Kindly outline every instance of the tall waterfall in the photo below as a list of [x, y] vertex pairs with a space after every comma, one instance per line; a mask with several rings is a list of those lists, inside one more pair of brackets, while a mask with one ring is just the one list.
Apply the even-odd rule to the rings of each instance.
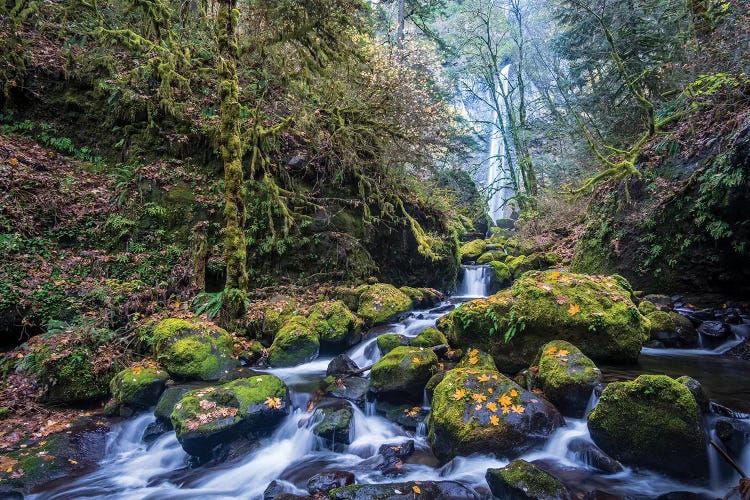
[[[512, 195], [511, 189], [507, 187], [509, 179], [507, 170], [505, 144], [502, 133], [506, 129], [505, 116], [505, 109], [501, 108], [496, 112], [495, 123], [491, 131], [488, 174], [486, 183], [490, 194], [488, 202], [490, 216], [493, 221], [506, 217], [509, 208], [504, 204]], [[510, 68], [510, 63], [502, 68], [496, 84], [503, 95], [508, 93], [508, 79]], [[502, 98], [500, 101], [502, 107]]]

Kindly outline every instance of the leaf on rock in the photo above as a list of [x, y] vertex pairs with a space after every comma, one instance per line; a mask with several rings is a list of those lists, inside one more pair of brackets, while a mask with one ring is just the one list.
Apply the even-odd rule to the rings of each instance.
[[467, 392], [463, 389], [456, 389], [456, 390], [453, 395], [454, 399], [456, 400], [460, 400], [464, 398], [466, 393]]
[[581, 306], [577, 304], [571, 304], [568, 310], [568, 314], [571, 316], [574, 316], [580, 312], [581, 308]]
[[268, 407], [270, 409], [280, 409], [282, 404], [281, 399], [277, 397], [275, 398], [267, 397], [265, 401], [265, 403]]

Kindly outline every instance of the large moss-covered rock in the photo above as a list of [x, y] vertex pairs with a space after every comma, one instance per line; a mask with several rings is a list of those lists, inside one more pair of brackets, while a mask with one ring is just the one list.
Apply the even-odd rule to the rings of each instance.
[[487, 246], [487, 242], [485, 240], [477, 239], [466, 243], [461, 246], [460, 251], [460, 257], [463, 262], [467, 262], [476, 261], [485, 251]]
[[107, 396], [109, 388], [109, 383], [113, 374], [111, 369], [101, 373], [95, 373], [93, 362], [94, 356], [89, 347], [79, 346], [63, 357], [46, 354], [38, 378], [43, 388], [41, 401], [50, 405], [66, 405], [71, 403], [101, 400]]
[[397, 316], [411, 309], [412, 305], [412, 300], [405, 294], [394, 286], [387, 284], [376, 284], [370, 286], [360, 295], [357, 315], [363, 319], [368, 327], [387, 322]]
[[488, 469], [485, 477], [492, 493], [495, 497], [505, 500], [560, 500], [573, 498], [563, 483], [556, 478], [532, 464], [520, 459], [513, 461], [504, 468], [496, 469]]
[[187, 392], [175, 407], [171, 415], [171, 420], [179, 442], [187, 453], [201, 457], [209, 456], [214, 447], [241, 437], [260, 436], [270, 433], [274, 428], [290, 411], [291, 405], [287, 388], [283, 381], [272, 375], [262, 375], [255, 377], [241, 379], [219, 386], [214, 386]]
[[512, 281], [513, 275], [507, 264], [499, 261], [493, 261], [489, 263], [492, 269], [492, 279], [495, 289], [505, 286]]
[[393, 349], [376, 363], [372, 368], [370, 387], [379, 397], [392, 398], [408, 397], [414, 400], [421, 400], [424, 388], [429, 379], [438, 371], [438, 359], [434, 352], [428, 349], [402, 346]]
[[459, 482], [453, 481], [410, 481], [399, 483], [367, 484], [357, 484], [335, 489], [330, 491], [328, 498], [332, 500], [412, 500], [416, 498], [443, 500], [477, 500], [481, 497], [472, 489]]
[[149, 408], [157, 403], [168, 378], [166, 371], [154, 366], [136, 366], [121, 371], [110, 381], [110, 388], [112, 396], [112, 407], [122, 416], [130, 416], [133, 412]]
[[405, 286], [398, 289], [408, 296], [412, 301], [414, 308], [424, 308], [431, 307], [439, 303], [443, 298], [443, 294], [437, 290], [429, 288], [417, 288]]
[[665, 375], [641, 375], [635, 381], [611, 383], [604, 391], [597, 406], [588, 417], [588, 426], [593, 440], [601, 449], [614, 458], [628, 465], [647, 468], [686, 478], [704, 477], [707, 473], [707, 455], [705, 433], [698, 405], [694, 397], [685, 385]]
[[448, 342], [444, 334], [435, 328], [427, 328], [421, 332], [411, 341], [411, 345], [415, 347], [432, 347], [442, 345], [448, 345]]
[[449, 371], [435, 389], [432, 401], [432, 412], [428, 422], [428, 438], [436, 456], [444, 460], [473, 453], [493, 453], [502, 457], [515, 456], [546, 440], [557, 428], [564, 424], [563, 416], [548, 402], [536, 395], [525, 390], [497, 371], [484, 369], [457, 368]]
[[410, 345], [410, 339], [404, 335], [391, 333], [389, 334], [384, 334], [377, 337], [376, 342], [381, 355], [385, 355], [397, 347], [406, 346]]
[[581, 352], [578, 348], [567, 342], [558, 340], [547, 343], [541, 348], [537, 359], [534, 364], [538, 367], [538, 383], [545, 396], [563, 415], [578, 418], [583, 416], [588, 402], [594, 389], [601, 381], [601, 372], [592, 361]]
[[[348, 404], [345, 401], [337, 400], [344, 404], [330, 404], [317, 408], [315, 412], [321, 415], [322, 420], [312, 428], [313, 433], [327, 441], [329, 445], [333, 446], [341, 444], [350, 444], [353, 427], [353, 416]], [[313, 418], [318, 417], [314, 413]]]
[[184, 380], [217, 380], [239, 364], [232, 357], [233, 339], [225, 330], [208, 323], [195, 322], [182, 319], [169, 318], [160, 322], [154, 329], [154, 341], [157, 360], [173, 378]]
[[355, 344], [361, 340], [361, 326], [356, 317], [349, 309], [343, 301], [324, 301], [314, 305], [308, 317], [311, 327], [318, 335], [322, 346], [336, 350], [342, 350]]
[[541, 346], [552, 340], [566, 340], [579, 347], [583, 353], [596, 361], [620, 363], [636, 361], [642, 345], [648, 337], [647, 322], [632, 301], [630, 291], [622, 286], [622, 278], [617, 277], [581, 275], [554, 271], [533, 271], [525, 274], [509, 288], [486, 299], [480, 299], [465, 303], [439, 320], [438, 326], [446, 335], [452, 346], [465, 349], [475, 347], [492, 354], [500, 371], [514, 373], [530, 365]]
[[290, 367], [311, 361], [318, 357], [320, 349], [320, 339], [317, 332], [313, 328], [309, 321], [300, 317], [294, 317], [282, 326], [269, 349], [268, 361], [272, 367]]

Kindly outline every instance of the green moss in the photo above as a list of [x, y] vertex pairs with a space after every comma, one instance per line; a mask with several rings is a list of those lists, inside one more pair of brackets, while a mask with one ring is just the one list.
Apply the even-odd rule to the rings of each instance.
[[159, 323], [154, 330], [155, 348], [158, 362], [175, 378], [189, 380], [217, 380], [228, 371], [237, 365], [236, 361], [231, 358], [233, 345], [232, 337], [224, 330], [208, 323], [198, 323], [180, 319], [168, 318]]
[[376, 342], [381, 353], [381, 355], [385, 355], [397, 347], [409, 345], [409, 339], [403, 335], [395, 334], [384, 334], [377, 337]]
[[46, 383], [42, 401], [50, 405], [63, 404], [69, 404], [74, 402], [96, 400], [106, 397], [108, 393], [111, 372], [96, 374], [92, 362], [92, 355], [86, 347], [78, 347], [67, 356], [60, 359], [50, 359], [44, 362], [40, 379]]
[[376, 284], [368, 287], [360, 296], [357, 313], [365, 322], [368, 327], [389, 321], [398, 315], [411, 309], [412, 305], [412, 300], [405, 294], [393, 286], [386, 284]]
[[398, 289], [408, 296], [412, 301], [414, 307], [429, 307], [437, 303], [441, 298], [441, 294], [436, 290], [428, 288], [417, 288], [405, 286]]
[[314, 305], [308, 317], [311, 327], [318, 335], [321, 342], [332, 344], [352, 345], [357, 339], [359, 331], [357, 331], [358, 323], [356, 318], [343, 301], [324, 301]]
[[559, 480], [530, 463], [520, 459], [513, 461], [505, 467], [500, 469], [488, 469], [486, 479], [494, 495], [499, 498], [534, 498], [542, 500], [564, 498], [568, 495], [566, 488]]
[[676, 330], [676, 325], [669, 313], [662, 311], [654, 311], [645, 316], [648, 318], [652, 332], [672, 332]]
[[630, 297], [630, 293], [611, 277], [579, 275], [555, 271], [531, 271], [526, 273], [508, 289], [488, 298], [465, 303], [438, 321], [438, 328], [444, 332], [453, 347], [465, 349], [475, 347], [492, 354], [498, 367], [505, 372], [512, 373], [529, 366], [543, 344], [556, 339], [566, 340], [579, 347], [583, 353], [597, 361], [618, 362], [631, 362], [636, 360], [644, 340], [648, 338], [647, 321], [638, 311]]
[[546, 344], [540, 349], [538, 357], [535, 363], [538, 368], [538, 379], [540, 388], [544, 391], [545, 396], [551, 402], [565, 415], [579, 418], [583, 415], [592, 392], [597, 384], [601, 381], [601, 373], [594, 363], [576, 347], [566, 341], [556, 340]]
[[463, 261], [473, 261], [480, 257], [485, 251], [487, 246], [487, 242], [485, 240], [477, 239], [470, 242], [463, 244], [460, 249], [460, 256]]
[[508, 284], [512, 279], [513, 275], [509, 267], [505, 263], [497, 261], [493, 261], [488, 264], [492, 267], [493, 277], [497, 284], [501, 286]]
[[642, 315], [647, 316], [651, 313], [657, 311], [655, 304], [648, 300], [643, 300], [639, 303], [638, 308]]
[[456, 368], [459, 368], [489, 370], [498, 371], [492, 356], [485, 352], [475, 349], [469, 349], [465, 355], [461, 359]]
[[370, 381], [371, 387], [378, 395], [401, 394], [421, 399], [425, 385], [428, 381], [438, 370], [438, 359], [434, 352], [428, 349], [401, 346], [393, 349], [376, 363], [372, 368]]
[[592, 438], [605, 452], [624, 463], [646, 467], [684, 477], [701, 476], [707, 472], [705, 435], [699, 409], [694, 397], [685, 385], [665, 375], [642, 375], [633, 381], [612, 383], [607, 386], [597, 406], [588, 417], [588, 423]]
[[323, 420], [313, 428], [313, 433], [318, 436], [328, 440], [335, 444], [350, 444], [350, 430], [353, 423], [353, 416], [350, 408], [330, 407], [324, 407], [315, 410], [323, 414]]
[[411, 341], [411, 345], [415, 347], [432, 347], [440, 345], [448, 345], [448, 342], [444, 334], [435, 328], [428, 328], [421, 332]]
[[129, 406], [135, 408], [147, 408], [157, 402], [159, 396], [168, 378], [166, 371], [150, 367], [134, 367], [123, 370], [116, 375], [110, 383], [110, 388], [114, 404]]
[[285, 323], [278, 333], [269, 349], [269, 363], [275, 367], [289, 367], [311, 361], [318, 356], [320, 348], [320, 339], [317, 332], [313, 330], [312, 325], [305, 318], [295, 317]]

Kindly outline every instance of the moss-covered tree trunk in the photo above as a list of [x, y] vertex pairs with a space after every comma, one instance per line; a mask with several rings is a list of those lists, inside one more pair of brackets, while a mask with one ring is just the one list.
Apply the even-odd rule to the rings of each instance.
[[240, 107], [238, 98], [239, 88], [236, 66], [238, 48], [236, 31], [239, 14], [236, 8], [236, 0], [219, 0], [218, 23], [218, 47], [220, 56], [217, 71], [219, 79], [219, 94], [221, 109], [221, 120], [219, 144], [224, 164], [225, 192], [225, 233], [224, 237], [227, 272], [224, 303], [227, 312], [232, 319], [240, 317], [244, 312], [248, 278], [246, 268], [246, 240], [244, 232], [246, 217], [246, 190], [243, 177], [242, 154], [243, 150], [240, 127]]

